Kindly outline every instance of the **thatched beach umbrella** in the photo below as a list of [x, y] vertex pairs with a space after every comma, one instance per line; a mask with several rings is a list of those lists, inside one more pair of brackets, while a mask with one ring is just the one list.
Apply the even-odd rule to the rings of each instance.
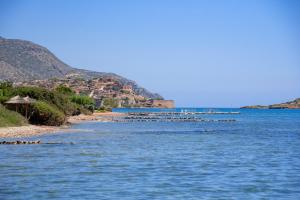
[[31, 98], [28, 96], [27, 96], [22, 99], [28, 104], [35, 103], [36, 101], [36, 100]]
[[4, 103], [9, 104], [20, 104], [24, 103], [24, 99], [18, 95], [14, 97], [13, 97]]
[[18, 107], [21, 105], [24, 105], [25, 107], [25, 113], [26, 119], [28, 114], [28, 109], [29, 105], [35, 102], [36, 102], [36, 100], [29, 97], [28, 96], [23, 98], [18, 95], [18, 96], [13, 97], [6, 102], [4, 103], [7, 104], [14, 104], [16, 107], [16, 112], [18, 111]]
[[23, 98], [18, 95], [18, 96], [13, 97], [4, 103], [7, 104], [12, 104], [16, 105], [16, 113], [18, 110], [18, 105], [24, 104], [24, 102], [25, 102]]

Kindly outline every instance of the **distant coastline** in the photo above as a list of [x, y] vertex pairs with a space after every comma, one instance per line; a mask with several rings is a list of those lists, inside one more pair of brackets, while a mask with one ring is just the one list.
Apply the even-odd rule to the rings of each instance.
[[283, 103], [269, 105], [267, 106], [262, 105], [258, 105], [244, 106], [240, 108], [242, 109], [300, 109], [300, 98], [299, 98], [295, 99], [295, 100]]

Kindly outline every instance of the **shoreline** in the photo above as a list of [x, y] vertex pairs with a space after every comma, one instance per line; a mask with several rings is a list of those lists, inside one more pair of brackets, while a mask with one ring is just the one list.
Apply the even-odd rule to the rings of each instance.
[[68, 123], [73, 124], [82, 123], [88, 121], [109, 122], [111, 122], [115, 116], [116, 117], [124, 116], [126, 115], [125, 113], [113, 112], [102, 112], [104, 113], [98, 112], [96, 112], [91, 115], [86, 115], [82, 114], [75, 116], [70, 116], [67, 120]]
[[30, 124], [24, 126], [8, 127], [0, 127], [0, 138], [16, 138], [29, 137], [43, 135], [50, 134], [58, 132], [67, 132], [72, 131], [71, 127], [73, 123], [74, 124], [82, 123], [90, 121], [105, 122], [111, 122], [113, 118], [113, 117], [117, 117], [127, 115], [124, 113], [111, 112], [107, 112], [101, 113], [97, 112], [90, 115], [83, 115], [83, 114], [76, 116], [72, 116], [68, 117], [67, 121], [68, 125], [56, 126], [32, 125]]

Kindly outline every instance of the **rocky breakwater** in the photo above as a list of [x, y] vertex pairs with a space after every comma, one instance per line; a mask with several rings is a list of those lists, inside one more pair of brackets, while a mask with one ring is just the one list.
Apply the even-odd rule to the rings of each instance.
[[10, 145], [25, 144], [41, 144], [41, 141], [37, 140], [39, 141], [22, 141], [19, 140], [15, 141], [4, 141], [0, 142], [0, 144], [5, 145]]

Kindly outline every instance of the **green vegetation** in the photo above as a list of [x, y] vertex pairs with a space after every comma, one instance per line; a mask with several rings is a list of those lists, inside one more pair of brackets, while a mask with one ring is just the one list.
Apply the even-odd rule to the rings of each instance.
[[12, 83], [8, 82], [0, 82], [0, 104], [2, 104], [8, 100], [11, 93]]
[[114, 108], [118, 107], [118, 100], [116, 99], [110, 98], [106, 98], [104, 99], [103, 100], [103, 105], [108, 108]]
[[130, 92], [126, 90], [123, 90], [122, 88], [121, 93], [128, 94], [130, 94]]
[[71, 98], [71, 100], [72, 102], [82, 106], [83, 108], [87, 109], [92, 112], [93, 112], [95, 103], [94, 99], [91, 98], [91, 97], [84, 95], [73, 95]]
[[97, 112], [111, 112], [112, 110], [112, 108], [108, 108], [103, 106], [99, 108], [98, 107]]
[[62, 112], [54, 106], [51, 105], [43, 101], [39, 101], [35, 103], [34, 103], [32, 107], [33, 107], [32, 110], [33, 110], [32, 115], [30, 118], [30, 122], [33, 124], [41, 124], [53, 126], [57, 126], [62, 125], [65, 121], [66, 116], [65, 116], [63, 112]]
[[55, 106], [65, 114], [65, 115], [70, 116], [68, 115], [73, 115], [76, 113], [78, 106], [70, 101], [70, 97], [69, 96], [59, 92], [55, 90], [51, 91], [48, 90], [44, 88], [36, 87], [15, 87], [17, 88], [13, 88], [13, 93], [12, 97], [18, 95], [23, 97], [28, 96], [31, 98], [49, 103], [51, 105]]
[[[13, 87], [12, 84], [3, 81], [0, 85], [0, 103], [2, 104], [12, 97], [18, 95], [22, 97], [28, 96], [38, 101], [34, 104], [29, 107], [29, 122], [33, 124], [54, 125], [60, 125], [64, 123], [67, 116], [78, 115], [82, 113], [87, 114], [92, 114], [94, 107], [94, 100], [88, 96], [80, 95], [76, 95], [74, 91], [67, 87], [62, 85], [59, 86], [53, 90], [48, 90], [44, 88], [38, 87]], [[21, 114], [25, 115], [24, 110], [20, 104], [20, 109], [17, 111]]]
[[16, 112], [8, 110], [5, 107], [0, 104], [0, 127], [17, 126], [19, 126], [27, 124], [27, 121], [23, 116]]
[[62, 94], [69, 95], [74, 95], [75, 93], [72, 89], [63, 85], [59, 85], [56, 89], [55, 87], [55, 91], [56, 91]]

